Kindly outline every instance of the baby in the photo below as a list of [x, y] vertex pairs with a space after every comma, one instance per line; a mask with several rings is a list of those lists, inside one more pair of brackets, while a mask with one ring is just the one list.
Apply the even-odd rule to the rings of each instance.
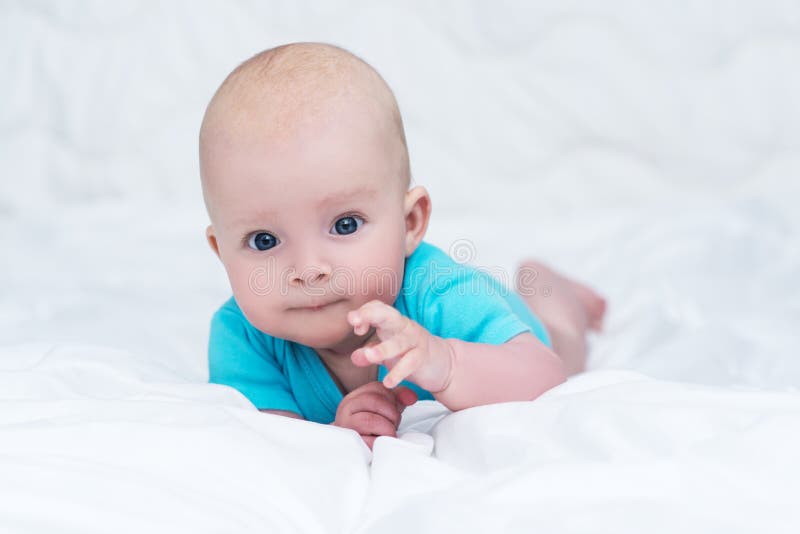
[[200, 131], [200, 168], [204, 199], [211, 223], [205, 232], [209, 243], [225, 267], [234, 295], [212, 316], [208, 356], [211, 382], [235, 387], [262, 411], [355, 429], [371, 449], [377, 436], [395, 436], [403, 409], [420, 399], [435, 399], [453, 411], [491, 403], [531, 400], [585, 367], [587, 329], [601, 329], [606, 301], [584, 285], [568, 280], [534, 261], [524, 262], [517, 271], [515, 293], [481, 270], [454, 262], [445, 252], [423, 240], [431, 213], [431, 200], [425, 188], [411, 185], [407, 146], [401, 117], [392, 91], [378, 73], [361, 59], [336, 46], [314, 43], [295, 43], [264, 51], [244, 62], [227, 77], [208, 105]]

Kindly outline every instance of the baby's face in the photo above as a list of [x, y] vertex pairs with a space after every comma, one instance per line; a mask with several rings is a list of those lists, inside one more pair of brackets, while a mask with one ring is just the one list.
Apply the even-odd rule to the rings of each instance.
[[211, 136], [200, 153], [212, 224], [207, 231], [209, 241], [225, 266], [237, 303], [251, 324], [265, 333], [317, 348], [326, 348], [352, 338], [352, 329], [346, 321], [346, 313], [375, 298], [392, 305], [399, 294], [408, 247], [405, 219], [406, 182], [401, 175], [399, 142], [390, 135], [378, 134], [368, 114], [354, 106], [337, 113], [333, 120], [314, 120], [290, 133], [268, 134], [253, 126], [239, 126]]

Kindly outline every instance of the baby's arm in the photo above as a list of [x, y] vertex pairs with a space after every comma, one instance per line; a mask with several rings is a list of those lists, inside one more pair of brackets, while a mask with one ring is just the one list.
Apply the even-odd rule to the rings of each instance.
[[443, 339], [450, 348], [452, 365], [450, 375], [445, 387], [440, 392], [432, 392], [436, 399], [453, 411], [481, 405], [503, 402], [531, 400], [566, 380], [563, 362], [558, 356], [531, 333], [521, 333], [502, 345], [467, 342], [456, 339]]
[[384, 378], [384, 386], [392, 388], [407, 378], [431, 392], [437, 400], [453, 411], [491, 403], [531, 400], [566, 380], [565, 370], [561, 359], [531, 333], [523, 333], [500, 345], [470, 342], [436, 336], [414, 321], [402, 315], [394, 308], [379, 301], [372, 301], [347, 315], [357, 335], [364, 335], [370, 326], [374, 326], [381, 343], [355, 350], [351, 357], [354, 364], [361, 366], [382, 362], [390, 371]]

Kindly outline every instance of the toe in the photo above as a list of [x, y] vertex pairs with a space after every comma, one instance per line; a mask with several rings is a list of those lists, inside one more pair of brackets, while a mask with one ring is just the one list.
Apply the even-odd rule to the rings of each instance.
[[593, 330], [602, 331], [604, 318], [606, 313], [607, 305], [607, 300], [590, 288], [582, 284], [576, 283], [573, 285], [576, 294], [582, 303], [586, 313], [588, 327]]
[[587, 307], [588, 323], [590, 329], [600, 332], [603, 328], [603, 324], [607, 307], [607, 302], [605, 298], [595, 294], [593, 299], [590, 300]]

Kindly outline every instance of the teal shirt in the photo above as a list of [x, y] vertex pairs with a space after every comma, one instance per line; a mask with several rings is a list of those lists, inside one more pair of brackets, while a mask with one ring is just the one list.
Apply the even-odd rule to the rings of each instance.
[[[232, 296], [214, 313], [210, 327], [209, 352], [209, 382], [231, 386], [241, 392], [259, 409], [285, 410], [298, 413], [308, 420], [326, 424], [334, 421], [337, 408], [343, 396], [317, 354], [312, 348], [263, 333], [251, 325]], [[552, 346], [544, 326], [517, 294], [483, 271], [454, 261], [442, 250], [423, 241], [410, 257], [406, 258], [403, 282], [394, 306], [400, 313], [423, 326], [433, 335], [471, 342], [502, 344], [522, 332], [533, 332], [546, 346]], [[435, 399], [430, 392], [407, 380], [400, 382], [416, 392], [420, 400]], [[389, 371], [382, 365], [378, 366], [378, 381], [382, 380]]]

